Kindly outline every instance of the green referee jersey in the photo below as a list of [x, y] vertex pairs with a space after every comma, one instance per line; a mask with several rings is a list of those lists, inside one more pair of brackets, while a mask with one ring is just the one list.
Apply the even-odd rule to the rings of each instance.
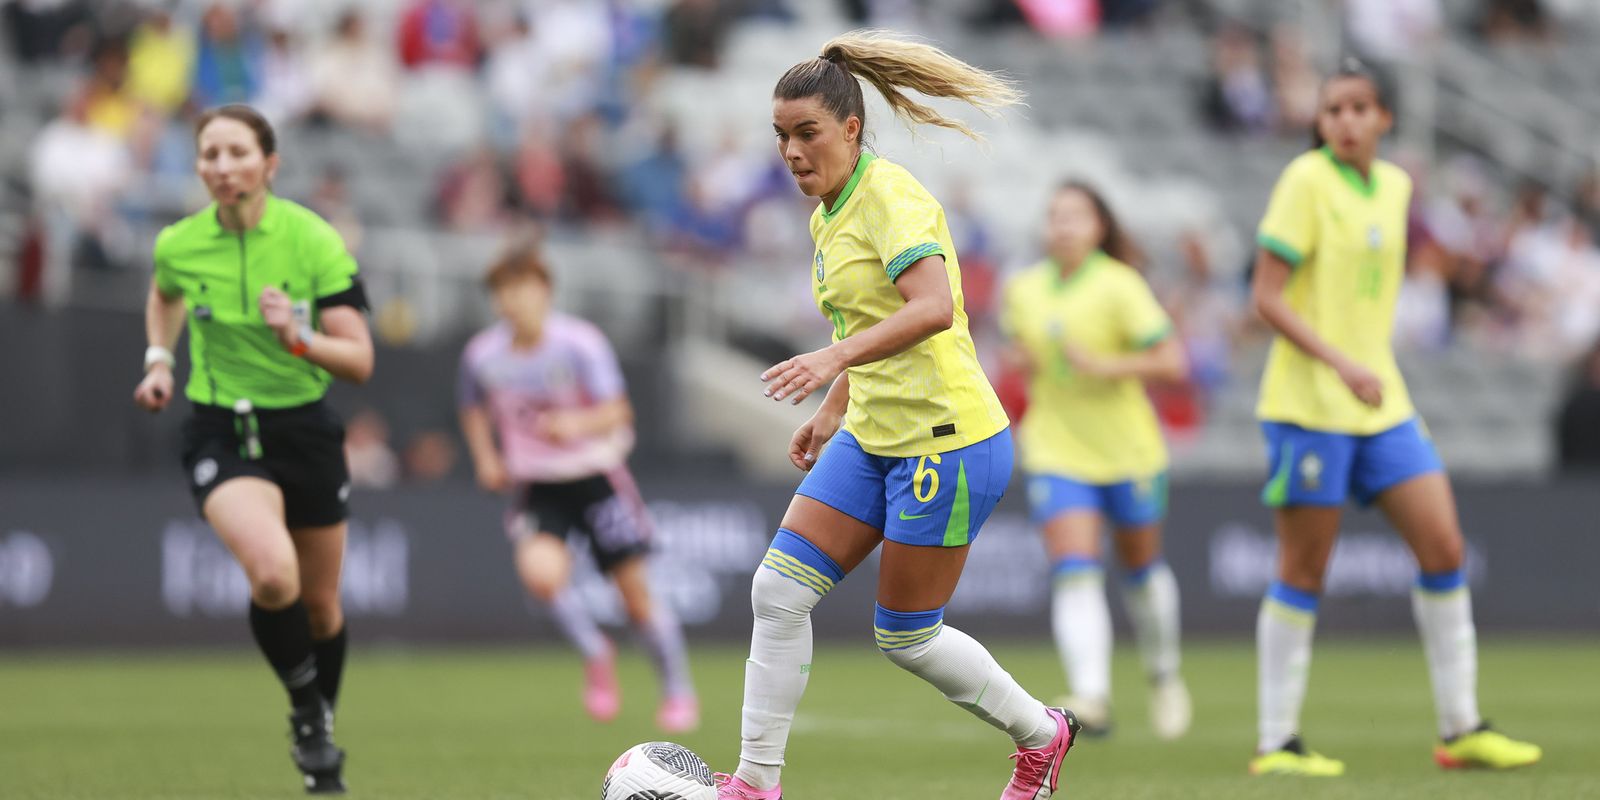
[[321, 399], [332, 380], [331, 374], [309, 361], [291, 354], [262, 319], [258, 299], [265, 286], [274, 286], [291, 297], [296, 317], [316, 325], [319, 309], [339, 305], [365, 306], [356, 278], [357, 266], [338, 233], [315, 213], [291, 201], [268, 195], [260, 224], [244, 233], [227, 230], [220, 224], [215, 203], [163, 229], [154, 247], [154, 279], [159, 292], [168, 297], [183, 296], [190, 333], [191, 372], [185, 394], [194, 403], [231, 407], [238, 399], [248, 399], [257, 408], [275, 409], [302, 405]]

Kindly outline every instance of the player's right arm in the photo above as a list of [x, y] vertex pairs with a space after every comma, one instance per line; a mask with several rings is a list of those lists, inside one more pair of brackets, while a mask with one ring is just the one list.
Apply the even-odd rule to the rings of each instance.
[[1279, 255], [1264, 247], [1259, 250], [1252, 285], [1252, 303], [1257, 314], [1275, 331], [1304, 352], [1332, 367], [1355, 396], [1364, 403], [1375, 408], [1382, 405], [1382, 382], [1374, 373], [1346, 356], [1320, 336], [1311, 325], [1292, 309], [1284, 297], [1284, 290], [1292, 270], [1292, 266]]
[[134, 402], [145, 410], [154, 413], [164, 410], [174, 393], [173, 358], [172, 352], [185, 322], [185, 307], [183, 297], [176, 286], [168, 286], [164, 291], [159, 274], [152, 282], [146, 303], [145, 318], [147, 344], [145, 374], [134, 394]]
[[509, 483], [507, 470], [494, 439], [493, 422], [487, 409], [487, 399], [485, 391], [474, 372], [472, 360], [473, 347], [470, 343], [460, 366], [457, 389], [460, 426], [474, 465], [476, 477], [480, 487], [491, 492], [502, 492]]
[[489, 415], [483, 406], [463, 406], [459, 415], [461, 428], [474, 464], [477, 481], [482, 488], [491, 492], [502, 492], [508, 484], [507, 472], [494, 441], [493, 428]]
[[817, 412], [794, 433], [789, 451], [791, 462], [802, 471], [808, 471], [814, 466], [823, 446], [839, 429], [848, 407], [849, 393], [849, 373], [841, 373], [834, 381]]

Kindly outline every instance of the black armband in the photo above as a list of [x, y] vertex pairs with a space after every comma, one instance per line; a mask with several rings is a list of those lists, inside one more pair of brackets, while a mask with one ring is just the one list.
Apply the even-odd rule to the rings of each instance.
[[363, 284], [359, 278], [353, 278], [350, 287], [340, 292], [316, 299], [316, 307], [320, 310], [340, 306], [349, 306], [361, 311], [367, 311], [369, 306]]

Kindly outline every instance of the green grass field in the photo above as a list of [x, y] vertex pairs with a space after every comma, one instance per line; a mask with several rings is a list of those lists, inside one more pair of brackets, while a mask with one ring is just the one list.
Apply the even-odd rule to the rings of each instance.
[[[1413, 641], [1326, 642], [1318, 647], [1304, 724], [1310, 743], [1350, 764], [1348, 777], [1320, 782], [1250, 779], [1243, 770], [1254, 741], [1254, 661], [1249, 643], [1203, 644], [1187, 648], [1186, 669], [1196, 702], [1196, 729], [1181, 743], [1160, 743], [1149, 733], [1136, 661], [1130, 651], [1117, 653], [1118, 731], [1110, 739], [1085, 741], [1070, 754], [1064, 776], [1067, 796], [1133, 798], [1529, 798], [1600, 797], [1599, 646], [1592, 643], [1492, 638], [1482, 644], [1481, 684], [1484, 710], [1501, 728], [1544, 745], [1545, 763], [1514, 774], [1445, 774], [1431, 764], [1432, 713], [1422, 656]], [[253, 653], [112, 655], [31, 655], [0, 657], [0, 798], [285, 798], [301, 796], [288, 754], [281, 693]], [[603, 771], [630, 744], [661, 737], [651, 726], [656, 694], [646, 664], [635, 656], [624, 661], [625, 712], [618, 722], [600, 727], [584, 718], [577, 697], [578, 663], [563, 650], [356, 650], [349, 672], [337, 737], [350, 752], [347, 777], [357, 798], [596, 798]], [[785, 784], [788, 800], [996, 798], [1008, 775], [1010, 746], [1002, 736], [944, 702], [932, 689], [896, 669], [867, 645], [822, 649], [791, 743]], [[695, 675], [705, 702], [705, 727], [679, 740], [725, 771], [736, 762], [743, 649], [698, 649]], [[1053, 654], [1042, 646], [998, 646], [995, 653], [1024, 684], [1046, 697], [1061, 685]]]

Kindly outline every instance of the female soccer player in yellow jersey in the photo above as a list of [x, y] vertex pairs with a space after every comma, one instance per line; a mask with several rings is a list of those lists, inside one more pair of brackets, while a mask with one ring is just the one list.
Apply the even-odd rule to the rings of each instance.
[[1049, 257], [1010, 280], [1005, 287], [1001, 324], [1010, 344], [1006, 355], [1030, 376], [1029, 409], [1019, 426], [1019, 444], [1034, 523], [1041, 525], [1053, 572], [1052, 613], [1055, 640], [1074, 693], [1068, 702], [1090, 735], [1110, 730], [1111, 623], [1100, 557], [1102, 519], [1113, 525], [1115, 550], [1127, 571], [1125, 595], [1152, 688], [1151, 720], [1159, 737], [1181, 737], [1191, 721], [1190, 697], [1179, 674], [1179, 602], [1176, 580], [1161, 556], [1161, 522], [1165, 515], [1168, 459], [1159, 426], [1142, 382], [1183, 379], [1187, 362], [1167, 316], [1136, 269], [1132, 245], [1103, 198], [1089, 185], [1069, 182], [1056, 192], [1049, 207], [1047, 230]]
[[1393, 121], [1379, 82], [1357, 61], [1349, 60], [1322, 87], [1313, 150], [1294, 160], [1281, 175], [1259, 229], [1253, 300], [1258, 313], [1277, 333], [1263, 378], [1258, 410], [1266, 438], [1271, 477], [1262, 498], [1274, 511], [1279, 544], [1279, 575], [1265, 596], [1258, 618], [1259, 744], [1249, 770], [1255, 774], [1341, 775], [1344, 764], [1307, 750], [1296, 733], [1305, 690], [1318, 597], [1347, 498], [1378, 506], [1414, 552], [1421, 571], [1411, 599], [1433, 686], [1440, 740], [1433, 755], [1442, 767], [1510, 768], [1538, 762], [1541, 749], [1490, 730], [1477, 710], [1475, 633], [1463, 563], [1463, 542], [1452, 492], [1440, 461], [1408, 397], [1390, 345], [1396, 300], [1404, 269], [1406, 222], [1412, 182], [1399, 167], [1375, 157], [1379, 142]]
[[[1021, 96], [1006, 82], [925, 45], [872, 33], [850, 33], [827, 42], [820, 55], [789, 68], [773, 91], [773, 123], [779, 152], [803, 193], [821, 200], [809, 225], [817, 246], [811, 266], [815, 302], [834, 328], [831, 346], [777, 364], [762, 374], [770, 398], [797, 402], [831, 383], [819, 410], [793, 436], [789, 455], [806, 475], [752, 583], [754, 622], [745, 683], [740, 762], [735, 774], [718, 776], [720, 800], [774, 800], [783, 796], [778, 781], [789, 731], [812, 665], [811, 608], [879, 545], [883, 545], [874, 625], [878, 646], [892, 662], [932, 684], [953, 702], [1009, 735], [1017, 745], [1016, 765], [1001, 800], [1051, 797], [1078, 726], [1071, 714], [1034, 700], [974, 639], [941, 622], [973, 540], [1004, 491], [1014, 459], [1008, 421], [977, 360], [962, 302], [958, 261], [940, 204], [903, 168], [862, 149], [866, 116], [860, 80], [872, 84], [903, 120], [974, 132], [903, 95], [901, 88], [964, 101], [986, 110], [1018, 103]], [[890, 769], [892, 748], [885, 748], [885, 766]]]

